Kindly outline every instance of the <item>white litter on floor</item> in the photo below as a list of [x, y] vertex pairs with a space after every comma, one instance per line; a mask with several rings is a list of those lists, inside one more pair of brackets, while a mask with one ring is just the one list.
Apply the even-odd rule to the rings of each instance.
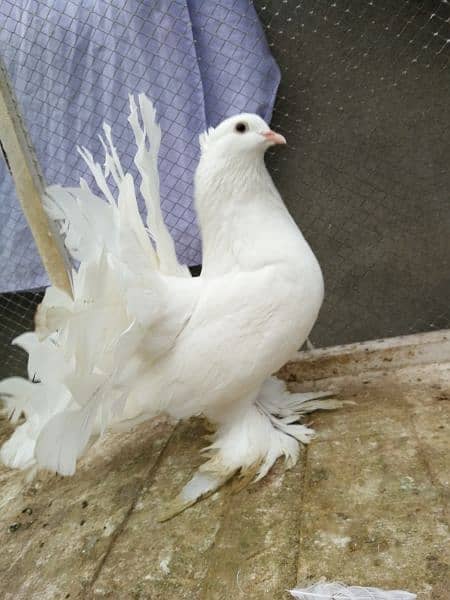
[[396, 590], [392, 590], [388, 591], [370, 587], [351, 586], [349, 587], [339, 583], [333, 582], [319, 582], [307, 588], [300, 589], [300, 588], [289, 590], [292, 596], [301, 600], [415, 600], [417, 595], [406, 591]]

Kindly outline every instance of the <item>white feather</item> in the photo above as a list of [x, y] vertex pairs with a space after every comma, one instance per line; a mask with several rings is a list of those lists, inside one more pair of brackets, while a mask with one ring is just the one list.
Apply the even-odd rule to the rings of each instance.
[[112, 139], [112, 133], [111, 128], [108, 124], [104, 123], [103, 128], [108, 145], [103, 140], [102, 136], [99, 136], [100, 140], [105, 151], [105, 175], [111, 173], [117, 185], [118, 185], [125, 175], [121, 165], [116, 149], [113, 144]]
[[44, 426], [55, 414], [64, 409], [69, 405], [71, 398], [70, 392], [64, 384], [58, 383], [32, 383], [22, 379], [19, 385], [18, 378], [11, 378], [0, 382], [0, 395], [4, 400], [13, 422], [17, 422], [22, 412], [26, 416], [26, 421], [17, 427], [11, 437], [2, 447], [0, 451], [0, 460], [6, 465], [12, 468], [27, 469], [33, 466], [36, 462], [35, 451], [36, 442]]
[[75, 473], [77, 460], [81, 455], [88, 443], [94, 430], [94, 425], [97, 414], [98, 406], [92, 402], [82, 409], [63, 411], [51, 417], [41, 430], [36, 442], [35, 451], [35, 457], [38, 464], [45, 469], [67, 476]]
[[415, 600], [417, 596], [413, 593], [399, 590], [393, 590], [389, 591], [378, 588], [371, 587], [349, 586], [334, 582], [319, 582], [307, 588], [300, 589], [300, 588], [290, 590], [291, 595], [299, 600]]
[[0, 451], [0, 459], [3, 464], [13, 469], [26, 470], [31, 468], [36, 464], [35, 451], [36, 436], [33, 430], [33, 421], [29, 420], [15, 428], [13, 435], [2, 445]]
[[[134, 99], [130, 95], [130, 111], [129, 122], [133, 130], [137, 146], [137, 152], [135, 156], [135, 162], [142, 179], [140, 190], [145, 200], [147, 211], [147, 225], [155, 242], [161, 272], [170, 275], [189, 276], [189, 271], [186, 266], [181, 266], [177, 259], [173, 240], [165, 225], [162, 215], [160, 202], [158, 166], [157, 162], [161, 138], [161, 131], [159, 126], [156, 122], [156, 115], [155, 110], [151, 102], [143, 93], [138, 96], [140, 114], [142, 119], [143, 127], [139, 123], [139, 112]], [[145, 148], [147, 140], [149, 144], [149, 149]]]
[[214, 133], [214, 128], [209, 126], [208, 130], [200, 134], [199, 139], [199, 144], [202, 151], [202, 152], [206, 151], [209, 140], [210, 140]]
[[13, 424], [17, 423], [28, 404], [35, 391], [32, 386], [37, 385], [20, 377], [11, 377], [5, 379], [0, 382], [0, 398], [2, 398], [10, 420]]

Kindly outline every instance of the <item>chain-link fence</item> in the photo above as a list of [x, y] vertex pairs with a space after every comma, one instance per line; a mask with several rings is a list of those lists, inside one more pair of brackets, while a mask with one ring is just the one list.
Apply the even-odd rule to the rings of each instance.
[[[96, 136], [104, 119], [110, 122], [125, 167], [131, 166], [134, 152], [126, 122], [128, 94], [144, 91], [156, 102], [163, 132], [161, 164], [163, 207], [181, 258], [191, 265], [200, 262], [198, 234], [192, 209], [192, 174], [198, 155], [197, 132], [227, 115], [246, 110], [257, 111], [268, 119], [278, 82], [278, 70], [267, 49], [265, 38], [282, 74], [272, 124], [288, 138], [288, 148], [268, 154], [269, 165], [285, 201], [319, 257], [326, 279], [327, 299], [312, 338], [317, 345], [328, 345], [448, 327], [449, 323], [450, 153], [450, 4], [445, 0], [334, 0], [254, 0], [234, 0], [206, 3], [198, 1], [90, 1], [55, 3], [45, 0], [0, 2], [0, 50], [47, 182], [71, 185], [86, 173], [74, 149], [77, 144], [87, 145], [100, 159], [101, 147]], [[1, 193], [2, 243], [3, 290], [10, 289], [45, 285], [46, 279], [21, 213], [14, 207], [13, 187], [5, 166]], [[32, 304], [40, 295], [6, 295], [3, 306], [3, 340], [12, 338], [32, 314]], [[31, 304], [23, 306], [25, 296]]]

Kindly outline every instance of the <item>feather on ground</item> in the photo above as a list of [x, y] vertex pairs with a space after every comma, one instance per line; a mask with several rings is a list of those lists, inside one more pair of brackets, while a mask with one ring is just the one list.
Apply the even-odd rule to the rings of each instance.
[[299, 600], [416, 600], [416, 594], [399, 590], [383, 590], [379, 588], [354, 586], [346, 586], [340, 583], [334, 582], [319, 582], [307, 588], [290, 590], [291, 595]]

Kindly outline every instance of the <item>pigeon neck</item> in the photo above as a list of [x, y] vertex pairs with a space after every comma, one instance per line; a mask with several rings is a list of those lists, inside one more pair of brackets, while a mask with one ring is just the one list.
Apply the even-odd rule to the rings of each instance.
[[259, 153], [246, 156], [226, 156], [222, 154], [217, 154], [202, 156], [195, 175], [195, 194], [197, 211], [200, 221], [206, 225], [219, 219], [223, 219], [231, 211], [239, 208], [251, 194], [266, 190], [268, 186], [274, 187], [269, 174], [265, 166], [263, 154]]
[[[214, 276], [228, 272], [236, 268], [256, 268], [261, 262], [275, 259], [273, 245], [273, 224], [276, 223], [279, 234], [292, 235], [293, 222], [282, 201], [265, 166], [263, 155], [236, 160], [229, 158], [202, 157], [195, 176], [196, 196], [196, 207], [202, 235], [203, 261], [202, 274]], [[295, 238], [299, 233], [295, 226]]]

